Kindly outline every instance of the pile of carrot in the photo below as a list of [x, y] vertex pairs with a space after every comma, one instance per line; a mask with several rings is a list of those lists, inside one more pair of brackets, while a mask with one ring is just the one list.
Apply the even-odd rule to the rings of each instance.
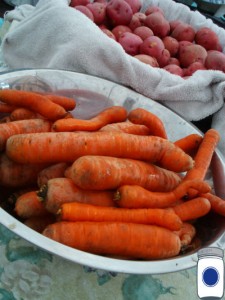
[[72, 113], [76, 106], [76, 100], [54, 94], [40, 94], [35, 92], [7, 89], [0, 91], [0, 112], [3, 116], [0, 123], [0, 187], [8, 191], [8, 199], [1, 200], [1, 206], [8, 201], [12, 208], [12, 213], [25, 224], [43, 235], [68, 246], [95, 254], [126, 259], [154, 260], [175, 257], [193, 246], [197, 236], [196, 221], [212, 212], [225, 216], [225, 201], [214, 194], [212, 188], [205, 179], [214, 152], [220, 140], [218, 132], [213, 129], [208, 130], [205, 135], [191, 134], [173, 142], [169, 140], [163, 121], [157, 116], [141, 107], [130, 111], [121, 106], [108, 107], [89, 120], [76, 119]]

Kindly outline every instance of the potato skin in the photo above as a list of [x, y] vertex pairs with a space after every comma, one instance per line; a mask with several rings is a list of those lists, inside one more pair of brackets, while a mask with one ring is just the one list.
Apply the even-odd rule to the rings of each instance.
[[159, 65], [156, 59], [155, 58], [145, 54], [140, 54], [133, 56], [142, 62], [147, 64], [153, 67], [159, 67]]
[[163, 38], [163, 42], [165, 47], [170, 53], [171, 56], [175, 56], [177, 54], [179, 47], [179, 42], [174, 38], [170, 36], [167, 36]]
[[161, 38], [162, 38], [168, 35], [170, 31], [170, 24], [162, 14], [163, 13], [157, 12], [153, 12], [147, 16], [144, 23], [146, 24], [144, 25], [148, 27], [153, 31], [154, 35], [155, 35]]
[[127, 53], [133, 56], [138, 54], [139, 52], [140, 45], [143, 43], [142, 39], [137, 35], [133, 33], [128, 32], [124, 32], [119, 38], [118, 42], [121, 44], [126, 53]]
[[219, 51], [215, 50], [209, 50], [205, 61], [205, 66], [207, 69], [218, 70], [224, 72], [225, 72], [225, 54]]
[[128, 25], [130, 22], [133, 14], [132, 10], [130, 6], [126, 1], [122, 0], [110, 0], [107, 5], [106, 8], [106, 14], [113, 26], [120, 25]]
[[143, 42], [140, 47], [140, 54], [146, 54], [155, 57], [158, 61], [158, 59], [162, 54], [163, 50], [165, 49], [164, 45], [162, 41], [159, 37], [155, 36], [151, 36], [147, 38], [143, 41]]
[[137, 27], [133, 32], [135, 34], [139, 36], [140, 36], [140, 38], [144, 41], [147, 37], [152, 36], [154, 35], [153, 31], [149, 28], [146, 26], [139, 26], [141, 27]]
[[175, 64], [170, 64], [166, 66], [162, 69], [164, 69], [172, 74], [177, 75], [183, 77], [183, 69], [177, 65]]
[[183, 50], [179, 55], [179, 59], [181, 66], [186, 68], [190, 66], [192, 63], [196, 62], [200, 62], [204, 65], [207, 56], [207, 52], [206, 49], [199, 45], [195, 44], [190, 44], [192, 45], [187, 45], [187, 46], [183, 48]]
[[195, 30], [191, 25], [181, 22], [175, 27], [171, 34], [171, 36], [178, 40], [179, 41], [186, 41], [193, 42], [195, 37]]
[[207, 27], [201, 27], [196, 33], [195, 38], [195, 42], [200, 45], [204, 47], [207, 50], [218, 50], [218, 46], [220, 45], [219, 39], [216, 33], [211, 29]]

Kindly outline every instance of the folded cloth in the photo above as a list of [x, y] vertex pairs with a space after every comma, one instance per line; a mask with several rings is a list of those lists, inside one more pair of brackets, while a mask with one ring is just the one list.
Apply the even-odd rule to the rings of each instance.
[[[2, 45], [3, 59], [11, 69], [26, 68], [53, 68], [70, 70], [97, 76], [114, 81], [131, 88], [144, 95], [162, 103], [190, 121], [197, 121], [211, 115], [215, 115], [224, 105], [225, 87], [225, 72], [209, 70], [199, 70], [190, 77], [185, 79], [159, 68], [154, 68], [139, 61], [135, 58], [125, 53], [121, 45], [108, 37], [93, 22], [80, 12], [69, 6], [71, 0], [39, 0], [36, 6], [22, 5], [7, 13], [5, 18], [12, 23], [11, 30], [5, 35]], [[168, 21], [179, 19], [192, 25], [196, 30], [204, 26], [209, 27], [215, 31], [219, 37], [222, 46], [225, 52], [225, 31], [213, 23], [211, 19], [207, 19], [197, 11], [193, 12], [185, 5], [169, 0], [144, 0], [142, 8], [142, 12], [150, 5], [156, 5], [162, 8]], [[220, 123], [219, 128], [225, 128], [225, 118], [218, 118]], [[225, 148], [222, 150], [225, 156]], [[223, 130], [220, 135], [224, 135]]]

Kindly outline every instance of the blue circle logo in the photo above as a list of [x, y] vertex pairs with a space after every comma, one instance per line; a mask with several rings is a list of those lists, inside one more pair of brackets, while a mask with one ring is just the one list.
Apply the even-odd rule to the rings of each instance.
[[213, 287], [214, 286], [218, 283], [219, 279], [219, 274], [217, 270], [213, 267], [208, 267], [205, 269], [204, 270], [202, 274], [202, 279], [204, 284], [209, 287]]

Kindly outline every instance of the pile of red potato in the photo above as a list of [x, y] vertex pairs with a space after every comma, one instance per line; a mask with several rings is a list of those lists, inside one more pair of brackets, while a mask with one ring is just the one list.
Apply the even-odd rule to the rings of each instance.
[[82, 12], [96, 24], [102, 31], [121, 45], [126, 53], [153, 67], [162, 68], [166, 69], [170, 73], [185, 77], [191, 76], [196, 70], [217, 70], [225, 72], [225, 55], [222, 51], [222, 47], [217, 34], [212, 29], [205, 27], [195, 30], [191, 25], [179, 20], [175, 20], [169, 21], [165, 16], [164, 12], [160, 7], [150, 5], [144, 12], [140, 12], [142, 4], [140, 0], [104, 0], [95, 0], [92, 2], [89, 0], [72, 0], [70, 6]]

